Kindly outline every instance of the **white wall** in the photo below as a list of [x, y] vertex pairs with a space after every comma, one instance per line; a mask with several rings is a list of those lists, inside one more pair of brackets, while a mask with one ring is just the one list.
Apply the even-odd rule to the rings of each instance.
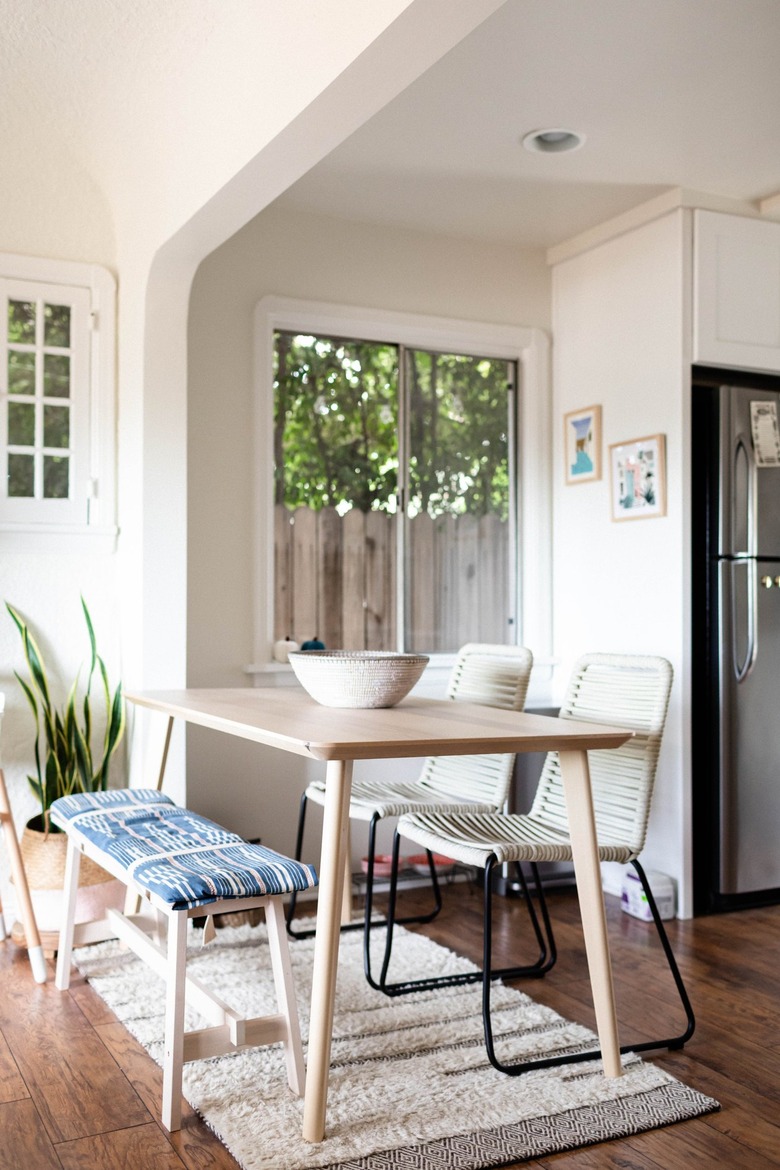
[[[115, 556], [106, 553], [84, 551], [1, 553], [0, 562], [0, 690], [6, 695], [6, 712], [2, 722], [2, 760], [17, 832], [20, 838], [26, 821], [41, 811], [25, 777], [34, 770], [33, 743], [35, 736], [34, 718], [13, 671], [27, 679], [28, 675], [19, 634], [4, 606], [7, 600], [26, 618], [39, 646], [49, 673], [54, 701], [63, 708], [71, 684], [79, 672], [83, 681], [89, 666], [90, 644], [79, 597], [82, 593], [91, 613], [99, 652], [106, 662], [112, 688], [121, 678], [121, 656], [116, 595]], [[9, 916], [5, 919], [9, 929], [12, 923], [13, 889], [8, 887], [8, 855], [4, 848], [0, 852], [0, 896]], [[123, 743], [114, 759], [112, 779], [121, 784], [124, 775], [127, 744]], [[101, 692], [99, 684], [93, 692], [93, 716], [96, 728], [104, 726]]]
[[[252, 320], [255, 303], [268, 294], [507, 324], [549, 327], [550, 279], [543, 253], [373, 227], [296, 211], [278, 203], [265, 211], [203, 262], [193, 284], [189, 318], [188, 537], [188, 685], [251, 685], [243, 668], [253, 660], [252, 612], [253, 362]], [[189, 740], [188, 797], [190, 804], [251, 836], [258, 835], [280, 850], [291, 850], [297, 809], [289, 796], [290, 784], [302, 791], [313, 764], [192, 729]], [[258, 807], [256, 777], [267, 769], [277, 779], [263, 792], [263, 815]], [[415, 764], [396, 764], [414, 775]]]
[[[354, 0], [332, 0], [321, 8], [315, 29], [300, 3], [277, 13], [278, 6], [235, 0], [247, 27], [231, 22], [200, 39], [197, 55], [181, 52], [193, 29], [177, 36], [176, 19], [191, 20], [189, 6], [166, 9], [162, 51], [146, 61], [154, 76], [135, 70], [145, 81], [138, 108], [146, 109], [150, 94], [160, 96], [160, 117], [139, 121], [130, 96], [122, 95], [122, 109], [132, 109], [130, 129], [122, 120], [121, 149], [110, 151], [106, 181], [116, 203], [119, 267], [120, 556], [126, 675], [130, 687], [180, 686], [186, 675], [187, 469], [187, 309], [193, 276], [201, 260], [244, 225], [495, 10], [504, 0], [462, 0], [455, 13], [446, 0], [385, 0], [369, 9]], [[176, 751], [167, 770], [172, 793], [184, 795], [183, 757]], [[158, 123], [170, 111], [178, 128], [170, 139]], [[171, 101], [169, 60], [176, 59], [176, 101]], [[212, 86], [211, 76], [228, 73], [231, 84]], [[206, 121], [197, 118], [203, 101], [210, 109]], [[125, 165], [131, 160], [126, 182], [116, 180]], [[240, 75], [250, 79], [246, 86], [232, 84]], [[137, 126], [144, 125], [142, 144], [137, 139]]]
[[[20, 639], [4, 604], [9, 600], [29, 622], [38, 639], [53, 679], [62, 678], [61, 698], [90, 651], [79, 598], [83, 592], [93, 618], [100, 651], [107, 661], [112, 681], [118, 681], [120, 666], [114, 553], [92, 550], [88, 536], [78, 545], [58, 537], [28, 539], [0, 536], [0, 688], [7, 698], [2, 737], [2, 760], [17, 830], [21, 834], [25, 822], [39, 810], [25, 777], [33, 768], [34, 722], [13, 670], [26, 674]], [[56, 150], [46, 160], [36, 151], [23, 158], [6, 156], [0, 171], [0, 252], [53, 259], [95, 263], [113, 270], [116, 257], [111, 207], [91, 177], [72, 159]], [[0, 849], [0, 897], [10, 902], [7, 886], [8, 870], [6, 852]], [[51, 166], [57, 165], [57, 183], [51, 181]]]
[[81, 169], [74, 160], [55, 155], [56, 167], [51, 157], [44, 159], [38, 152], [32, 152], [23, 158], [5, 156], [0, 171], [0, 205], [4, 209], [0, 221], [0, 252], [64, 260], [89, 261], [115, 270], [116, 250], [112, 208], [92, 177]]
[[[186, 644], [186, 315], [191, 279], [200, 260], [247, 221], [500, 6], [503, 0], [463, 0], [455, 14], [446, 0], [385, 0], [369, 6], [354, 0], [328, 0], [314, 17], [307, 3], [280, 6], [254, 0], [228, 0], [218, 15], [182, 1], [164, 6], [148, 4], [150, 20], [131, 22], [120, 33], [138, 39], [138, 50], [121, 59], [101, 48], [117, 40], [110, 6], [59, 27], [48, 12], [42, 30], [32, 23], [27, 47], [38, 61], [49, 61], [50, 93], [36, 93], [29, 126], [23, 117], [10, 119], [0, 185], [3, 206], [0, 251], [100, 263], [117, 274], [119, 289], [119, 450], [120, 566], [52, 548], [42, 557], [22, 553], [0, 559], [0, 592], [13, 598], [42, 629], [63, 632], [72, 620], [72, 601], [83, 589], [95, 613], [104, 613], [111, 637], [121, 616], [124, 678], [130, 686], [172, 685], [184, 681]], [[20, 721], [23, 712], [12, 703], [4, 728], [13, 746], [10, 773], [21, 782], [33, 749]], [[78, 650], [62, 641], [62, 674], [71, 675]], [[0, 645], [8, 664], [13, 628], [0, 626]], [[90, 58], [96, 68], [74, 75], [70, 62]], [[19, 696], [9, 669], [1, 682]], [[173, 792], [182, 792], [182, 779], [173, 768]], [[75, 94], [67, 79], [90, 82]]]
[[[561, 660], [557, 681], [559, 695], [576, 656], [592, 650], [661, 654], [673, 663], [675, 678], [644, 861], [681, 882], [682, 907], [689, 912], [687, 685], [687, 409], [688, 390], [684, 262], [687, 213], [677, 211], [556, 265], [553, 274], [553, 423], [555, 436], [553, 551], [554, 607], [554, 650]], [[615, 522], [610, 519], [609, 444], [657, 433], [667, 436], [667, 516]], [[604, 473], [600, 481], [568, 486], [564, 482], [563, 413], [594, 404], [602, 404]]]

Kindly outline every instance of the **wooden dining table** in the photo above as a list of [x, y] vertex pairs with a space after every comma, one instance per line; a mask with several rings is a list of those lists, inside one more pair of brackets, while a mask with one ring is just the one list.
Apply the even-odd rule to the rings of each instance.
[[315, 1143], [324, 1139], [342, 905], [349, 838], [349, 811], [353, 764], [359, 760], [474, 754], [558, 751], [569, 819], [574, 866], [597, 1026], [605, 1076], [620, 1077], [622, 1070], [587, 755], [588, 750], [616, 748], [632, 736], [627, 729], [453, 701], [408, 697], [392, 709], [345, 709], [320, 706], [299, 687], [269, 688], [254, 687], [130, 692], [125, 696], [133, 704], [168, 716], [167, 732], [158, 781], [161, 785], [172, 724], [177, 719], [326, 763], [326, 789], [319, 880], [307, 1068], [303, 1118], [303, 1139]]

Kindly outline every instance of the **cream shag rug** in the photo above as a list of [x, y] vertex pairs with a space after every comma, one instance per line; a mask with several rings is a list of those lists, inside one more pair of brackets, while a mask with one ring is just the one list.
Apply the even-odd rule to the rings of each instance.
[[[625, 1057], [626, 1075], [605, 1080], [597, 1062], [537, 1071], [511, 1079], [488, 1065], [483, 1042], [479, 985], [388, 998], [368, 987], [362, 972], [361, 935], [357, 932], [342, 935], [325, 1142], [313, 1146], [301, 1140], [302, 1104], [287, 1088], [281, 1045], [184, 1065], [184, 1095], [246, 1170], [312, 1170], [316, 1167], [338, 1167], [342, 1170], [413, 1170], [482, 1170], [651, 1129], [717, 1110], [718, 1104], [635, 1057]], [[79, 949], [75, 963], [111, 1009], [159, 1063], [162, 1057], [163, 1013], [162, 983], [136, 957], [113, 942]], [[187, 970], [248, 1016], [275, 1010], [265, 927], [246, 925], [219, 930], [216, 941], [203, 948], [195, 937]], [[506, 1059], [590, 1046], [593, 1035], [515, 990], [495, 984], [493, 1011], [497, 1050]], [[392, 978], [472, 968], [471, 964], [421, 936], [399, 929], [393, 952]], [[290, 941], [304, 1041], [307, 1034], [313, 939]], [[204, 1026], [193, 1014], [187, 1026]]]

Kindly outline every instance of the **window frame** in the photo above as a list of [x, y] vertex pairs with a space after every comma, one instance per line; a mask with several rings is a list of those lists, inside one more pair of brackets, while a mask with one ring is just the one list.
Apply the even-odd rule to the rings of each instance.
[[[246, 668], [250, 674], [273, 670], [273, 551], [273, 380], [274, 332], [282, 330], [397, 344], [408, 347], [455, 353], [470, 353], [516, 362], [518, 371], [515, 447], [518, 456], [517, 487], [518, 532], [516, 542], [518, 561], [515, 637], [519, 643], [533, 630], [536, 644], [547, 653], [550, 635], [549, 617], [550, 563], [549, 343], [546, 334], [538, 328], [477, 323], [460, 320], [269, 296], [256, 305], [254, 329], [255, 478], [254, 489], [255, 532], [253, 597], [254, 625], [254, 663]], [[452, 656], [434, 655], [444, 663]]]
[[[0, 497], [0, 546], [13, 550], [60, 545], [64, 537], [73, 543], [88, 537], [91, 550], [99, 543], [113, 549], [117, 535], [116, 504], [116, 441], [115, 366], [116, 284], [110, 272], [101, 266], [0, 253], [0, 281], [12, 287], [13, 298], [22, 296], [27, 285], [31, 300], [40, 296], [42, 286], [51, 294], [52, 303], [82, 302], [80, 338], [71, 337], [71, 349], [79, 348], [83, 366], [82, 383], [72, 396], [70, 444], [75, 472], [82, 484], [83, 496], [78, 494], [75, 484], [72, 499], [41, 499]], [[2, 374], [4, 408], [7, 401], [5, 378]]]

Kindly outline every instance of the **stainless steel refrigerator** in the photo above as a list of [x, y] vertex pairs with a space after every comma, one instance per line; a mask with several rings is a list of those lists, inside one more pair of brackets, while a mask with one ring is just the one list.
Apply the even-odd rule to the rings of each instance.
[[709, 699], [697, 696], [693, 759], [701, 749], [694, 809], [710, 827], [708, 842], [703, 850], [711, 910], [780, 900], [780, 391], [767, 379], [756, 378], [753, 385], [694, 386], [694, 395], [708, 395], [704, 411], [694, 409], [694, 439], [708, 448], [706, 469], [693, 459], [694, 474], [701, 473], [704, 482], [693, 490], [702, 505], [706, 527], [704, 550], [706, 572], [703, 641], [694, 644], [694, 688], [701, 685]]

